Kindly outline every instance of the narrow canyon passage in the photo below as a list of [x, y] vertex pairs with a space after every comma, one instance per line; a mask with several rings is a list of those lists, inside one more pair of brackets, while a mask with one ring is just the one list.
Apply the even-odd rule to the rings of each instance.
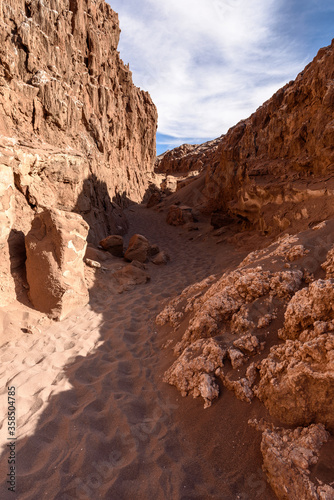
[[[204, 410], [202, 400], [181, 397], [175, 389], [162, 382], [163, 373], [173, 362], [172, 351], [161, 348], [169, 338], [168, 333], [157, 329], [154, 319], [167, 300], [179, 293], [187, 286], [223, 269], [240, 261], [244, 257], [227, 244], [216, 245], [214, 239], [201, 242], [200, 232], [167, 226], [164, 215], [140, 206], [133, 206], [126, 212], [131, 226], [126, 239], [135, 233], [143, 234], [152, 243], [169, 253], [171, 260], [166, 266], [147, 265], [152, 279], [145, 285], [141, 285], [119, 294], [107, 272], [97, 272], [94, 285], [90, 291], [90, 304], [59, 323], [54, 323], [44, 331], [13, 341], [2, 357], [2, 375], [11, 373], [3, 385], [12, 384], [18, 387], [17, 493], [20, 500], [41, 498], [56, 499], [92, 499], [101, 498], [119, 500], [154, 498], [158, 500], [197, 499], [275, 499], [261, 471], [260, 434], [247, 425], [248, 419], [260, 415], [256, 402], [251, 405], [239, 401], [225, 388], [219, 400], [211, 408]], [[4, 481], [1, 485], [1, 499], [13, 498]], [[1, 460], [2, 477], [6, 477], [7, 455], [4, 451]], [[26, 434], [20, 439], [20, 427]]]

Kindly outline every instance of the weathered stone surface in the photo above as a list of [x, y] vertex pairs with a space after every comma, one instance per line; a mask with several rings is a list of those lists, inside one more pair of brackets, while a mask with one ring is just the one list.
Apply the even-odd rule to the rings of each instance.
[[97, 261], [104, 262], [110, 258], [110, 255], [102, 250], [100, 250], [96, 248], [90, 244], [88, 244], [87, 247], [85, 257], [89, 259]]
[[329, 435], [325, 428], [322, 424], [312, 425], [306, 428], [286, 429], [276, 428], [267, 424], [251, 421], [249, 422], [262, 432], [262, 438], [261, 449], [264, 461], [263, 465], [263, 469], [267, 476], [269, 482], [279, 500], [330, 500], [334, 498], [334, 489], [329, 485], [323, 484], [319, 479], [317, 484], [313, 483], [309, 478], [310, 470], [311, 466], [317, 463], [319, 458], [319, 453], [323, 444], [327, 442]]
[[142, 263], [134, 261], [132, 263], [125, 266], [119, 270], [114, 273], [113, 276], [117, 282], [119, 286], [118, 292], [121, 293], [131, 288], [136, 285], [144, 284], [150, 280], [150, 276], [145, 269], [142, 268]]
[[169, 209], [166, 220], [168, 224], [175, 226], [183, 225], [189, 222], [194, 222], [194, 218], [192, 214], [192, 209], [189, 207], [172, 205]]
[[99, 243], [102, 248], [110, 253], [114, 256], [119, 257], [123, 257], [123, 246], [124, 244], [122, 236], [118, 235], [111, 235], [106, 238], [100, 241], [100, 243]]
[[333, 278], [334, 280], [334, 246], [328, 253], [326, 257], [326, 261], [322, 264], [322, 268], [326, 271], [326, 277], [329, 278]]
[[280, 419], [282, 423], [289, 425], [308, 425], [313, 422], [321, 422], [334, 432], [334, 365], [333, 361], [334, 345], [334, 333], [325, 333], [304, 343], [297, 340], [287, 340], [284, 344], [273, 347], [268, 357], [262, 361], [260, 372], [261, 380], [256, 390], [256, 394], [269, 410], [272, 415]]
[[133, 85], [130, 69], [123, 63], [117, 50], [120, 33], [117, 15], [104, 0], [17, 0], [3, 0], [0, 9], [0, 160], [15, 176], [16, 219], [12, 229], [27, 234], [36, 209], [53, 208], [80, 213], [89, 225], [88, 241], [96, 244], [110, 234], [123, 234], [127, 228], [127, 222], [122, 210], [129, 200], [141, 201], [153, 172], [157, 113], [149, 95]]
[[0, 261], [0, 306], [8, 305], [15, 297], [13, 280], [11, 276], [11, 267], [9, 247], [9, 240], [15, 220], [15, 208], [14, 185], [14, 180], [13, 173], [10, 167], [1, 163], [1, 155], [0, 158], [0, 252], [1, 256]]
[[331, 218], [334, 214], [334, 183], [332, 177], [334, 161], [333, 137], [334, 131], [333, 119], [334, 93], [333, 80], [334, 40], [331, 45], [320, 50], [314, 60], [292, 81], [277, 92], [247, 119], [240, 122], [211, 144], [206, 143], [196, 147], [187, 145], [175, 149], [158, 158], [155, 168], [160, 172], [184, 172], [196, 167], [206, 177], [202, 187], [194, 183], [196, 193], [188, 203], [200, 207], [206, 212], [220, 214], [222, 218], [227, 215], [237, 216], [249, 225], [272, 234], [277, 234], [290, 227], [298, 231], [305, 229], [312, 222]]
[[47, 314], [52, 318], [61, 320], [74, 309], [87, 303], [89, 299], [84, 277], [84, 265], [83, 261], [87, 245], [86, 240], [88, 232], [88, 225], [79, 214], [75, 214], [54, 209], [49, 209], [35, 216], [31, 229], [26, 237], [27, 263], [26, 261], [27, 278], [29, 286], [29, 297], [35, 308]]
[[297, 292], [291, 300], [285, 313], [285, 319], [284, 328], [280, 333], [280, 338], [296, 339], [304, 330], [313, 325], [315, 321], [320, 320], [325, 321], [334, 318], [334, 311], [333, 307], [334, 301], [334, 279], [318, 280], [310, 284], [308, 288], [305, 288]]
[[155, 164], [155, 171], [159, 173], [172, 174], [188, 173], [194, 171], [200, 173], [209, 161], [220, 142], [221, 138], [219, 138], [200, 145], [196, 145], [184, 144], [170, 151], [168, 151], [157, 157]]
[[194, 398], [200, 396], [204, 399], [204, 408], [211, 406], [212, 402], [219, 394], [219, 389], [214, 376], [218, 369], [223, 366], [223, 360], [226, 355], [226, 351], [220, 348], [218, 344], [212, 339], [201, 339], [189, 346], [174, 363], [165, 374], [163, 380], [171, 385], [175, 385], [180, 391], [182, 396], [186, 396], [189, 392]]
[[134, 234], [131, 238], [127, 249], [124, 255], [125, 259], [131, 261], [136, 260], [143, 263], [147, 260], [150, 245], [147, 239], [143, 236], [139, 234]]
[[156, 265], [162, 265], [166, 264], [170, 261], [170, 257], [165, 251], [161, 251], [151, 259], [152, 263]]

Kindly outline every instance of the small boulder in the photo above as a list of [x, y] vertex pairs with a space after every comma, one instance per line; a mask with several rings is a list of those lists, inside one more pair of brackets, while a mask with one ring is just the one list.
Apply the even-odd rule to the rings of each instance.
[[148, 253], [150, 245], [147, 239], [143, 236], [139, 234], [136, 234], [130, 239], [128, 247], [124, 255], [124, 258], [129, 261], [137, 260], [136, 261], [144, 263], [148, 257]]
[[119, 257], [123, 257], [123, 237], [119, 235], [111, 235], [101, 240], [99, 244], [102, 248], [110, 253], [114, 256]]
[[96, 261], [100, 262], [104, 262], [108, 260], [109, 256], [107, 253], [94, 247], [93, 245], [89, 244], [88, 245], [86, 251], [85, 258]]
[[172, 205], [169, 210], [167, 216], [166, 222], [170, 225], [177, 226], [183, 225], [190, 222], [194, 222], [194, 219], [191, 208], [186, 206], [182, 206]]
[[151, 208], [154, 206], [158, 205], [162, 199], [160, 191], [157, 190], [153, 192], [149, 198], [146, 206], [148, 207], [146, 208]]
[[166, 252], [162, 251], [160, 252], [152, 258], [152, 263], [156, 265], [161, 265], [166, 264], [170, 261], [170, 257], [169, 256]]
[[125, 266], [121, 269], [115, 272], [113, 276], [116, 280], [120, 287], [118, 291], [121, 293], [124, 291], [129, 290], [133, 286], [141, 284], [145, 284], [150, 278], [149, 274], [145, 270], [138, 267], [137, 262], [134, 266], [132, 263]]
[[160, 251], [159, 247], [157, 246], [159, 245], [154, 244], [150, 246], [148, 251], [148, 255], [149, 257], [153, 257], [159, 253]]

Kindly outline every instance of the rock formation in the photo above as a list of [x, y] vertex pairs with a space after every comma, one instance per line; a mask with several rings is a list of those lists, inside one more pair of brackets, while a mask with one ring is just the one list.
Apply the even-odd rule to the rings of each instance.
[[263, 468], [267, 476], [269, 482], [276, 494], [279, 500], [290, 500], [294, 499], [313, 500], [331, 500], [334, 496], [334, 490], [330, 485], [324, 484], [318, 479], [319, 484], [315, 484], [309, 479], [310, 467], [318, 462], [319, 454], [321, 447], [329, 439], [329, 434], [322, 424], [314, 425], [305, 428], [287, 429], [275, 428], [262, 422], [263, 423], [254, 422], [249, 422], [262, 431], [262, 438], [261, 449], [264, 460]]
[[193, 183], [193, 196], [187, 198], [187, 203], [199, 207], [207, 213], [217, 212], [223, 215], [227, 214], [238, 217], [250, 226], [275, 235], [289, 228], [295, 232], [306, 229], [308, 225], [316, 221], [327, 219], [334, 215], [334, 183], [332, 177], [334, 161], [333, 135], [334, 91], [333, 81], [334, 69], [334, 40], [331, 45], [320, 50], [314, 60], [291, 82], [286, 85], [247, 119], [240, 122], [210, 146], [208, 142], [199, 147], [184, 146], [167, 153], [157, 162], [156, 167], [160, 172], [186, 172], [193, 165], [197, 165], [205, 178], [201, 185]]
[[164, 153], [157, 157], [155, 164], [155, 171], [158, 173], [173, 174], [185, 174], [191, 172], [201, 172], [209, 163], [222, 138], [223, 137], [198, 145], [185, 144]]
[[34, 306], [54, 319], [62, 320], [71, 310], [84, 305], [90, 300], [85, 282], [83, 259], [85, 255], [87, 243], [88, 225], [79, 214], [70, 213], [54, 209], [50, 209], [36, 215], [31, 228], [26, 237], [26, 243], [27, 259], [26, 263], [27, 279], [29, 286], [29, 298]]
[[[157, 113], [148, 93], [134, 87], [129, 67], [123, 63], [117, 50], [120, 33], [117, 14], [102, 0], [47, 0], [43, 2], [36, 0], [3, 0], [0, 7], [0, 166], [2, 178], [8, 189], [1, 213], [6, 220], [0, 244], [7, 248], [9, 233], [15, 231], [21, 235], [21, 265], [24, 261], [24, 235], [28, 232], [36, 210], [52, 207], [81, 214], [90, 226], [88, 240], [96, 244], [109, 234], [121, 234], [126, 230], [127, 224], [121, 209], [128, 199], [140, 202], [147, 188], [155, 157], [155, 140]], [[0, 272], [8, 274], [8, 256], [5, 252]], [[7, 198], [12, 195], [9, 211]]]
[[219, 381], [239, 399], [250, 404], [256, 396], [264, 404], [271, 416], [285, 425], [300, 428], [287, 430], [266, 426], [258, 427], [263, 431], [262, 450], [268, 480], [279, 499], [298, 500], [302, 498], [316, 500], [333, 498], [333, 488], [327, 484], [314, 484], [309, 478], [309, 467], [317, 462], [319, 449], [334, 429], [334, 364], [334, 330], [332, 261], [334, 246], [334, 218], [296, 235], [286, 235], [265, 249], [253, 251], [236, 268], [225, 273], [220, 277], [212, 276], [187, 288], [169, 303], [157, 317], [156, 322], [158, 326], [170, 325], [176, 335], [170, 343], [177, 358], [165, 374], [164, 381], [176, 387], [184, 395], [202, 396], [207, 409], [219, 395]]

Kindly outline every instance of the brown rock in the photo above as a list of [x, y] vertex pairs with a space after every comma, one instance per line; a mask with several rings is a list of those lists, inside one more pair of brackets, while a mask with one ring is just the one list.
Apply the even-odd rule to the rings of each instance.
[[219, 389], [218, 385], [215, 381], [215, 372], [218, 373], [219, 368], [223, 367], [223, 360], [226, 355], [226, 351], [219, 346], [213, 339], [201, 339], [196, 342], [185, 350], [164, 375], [164, 382], [168, 383], [177, 387], [183, 397], [189, 393], [196, 397], [201, 396], [204, 400], [204, 408], [211, 406], [212, 402], [219, 394]]
[[329, 485], [324, 484], [319, 481], [317, 485], [311, 481], [309, 477], [311, 467], [317, 463], [319, 458], [319, 453], [323, 444], [328, 440], [329, 434], [322, 424], [312, 425], [306, 428], [288, 429], [275, 428], [267, 424], [250, 421], [257, 429], [262, 431], [262, 438], [261, 449], [264, 461], [263, 464], [263, 469], [267, 476], [268, 481], [277, 496], [278, 500], [330, 500], [334, 498], [334, 489]]
[[160, 250], [158, 245], [154, 244], [150, 246], [148, 251], [148, 255], [149, 257], [153, 257], [157, 255], [158, 253], [159, 255]]
[[113, 275], [117, 282], [120, 286], [118, 292], [121, 293], [128, 290], [136, 285], [144, 284], [151, 279], [150, 278], [149, 274], [143, 269], [132, 263], [125, 266], [121, 269], [115, 272]]
[[192, 209], [189, 207], [172, 205], [169, 209], [167, 216], [166, 222], [171, 225], [176, 226], [183, 225], [189, 222], [194, 222], [194, 219], [192, 213]]
[[155, 172], [169, 174], [178, 174], [182, 173], [184, 174], [195, 171], [200, 173], [209, 161], [220, 142], [222, 138], [219, 138], [200, 145], [196, 145], [184, 144], [170, 151], [168, 151], [157, 157], [155, 164]]
[[296, 293], [289, 303], [285, 315], [284, 329], [280, 333], [280, 337], [292, 339], [298, 338], [302, 331], [308, 327], [313, 325], [315, 321], [320, 320], [325, 321], [334, 318], [334, 312], [333, 308], [334, 298], [334, 279], [318, 280], [311, 283], [308, 288], [304, 288]]
[[104, 239], [99, 243], [102, 248], [110, 253], [114, 256], [119, 257], [123, 257], [123, 240], [122, 236], [116, 235], [111, 235]]
[[166, 264], [170, 261], [170, 257], [169, 256], [166, 252], [162, 251], [160, 252], [152, 258], [152, 263], [156, 265], [162, 265]]
[[308, 425], [313, 422], [323, 422], [330, 430], [334, 431], [334, 369], [333, 365], [334, 339], [334, 333], [327, 333], [306, 342], [287, 340], [284, 344], [273, 347], [268, 357], [262, 361], [260, 372], [261, 379], [255, 393], [268, 409], [272, 415], [280, 419], [282, 423], [292, 426], [303, 425]]
[[94, 247], [90, 244], [88, 244], [87, 247], [85, 257], [92, 260], [97, 261], [104, 262], [110, 258], [109, 253], [107, 253]]
[[84, 265], [83, 260], [86, 249], [86, 239], [88, 232], [88, 226], [80, 215], [52, 209], [36, 215], [30, 231], [26, 237], [26, 245], [27, 257], [26, 266], [29, 289], [29, 297], [35, 308], [47, 314], [52, 318], [60, 320], [75, 308], [85, 305], [89, 299], [84, 277]]
[[[199, 146], [184, 145], [158, 157], [155, 167], [156, 171], [168, 173], [187, 172], [192, 169], [203, 170], [205, 181], [202, 186], [194, 183], [193, 195], [189, 203], [203, 208], [206, 213], [219, 212], [222, 218], [226, 215], [236, 216], [248, 226], [252, 226], [262, 231], [278, 234], [288, 228], [306, 229], [311, 222], [330, 218], [334, 216], [333, 182], [329, 180], [333, 170], [334, 159], [333, 140], [334, 135], [333, 112], [334, 92], [332, 82], [332, 70], [334, 63], [334, 40], [331, 45], [320, 50], [312, 62], [292, 81], [279, 90], [247, 119], [240, 122], [211, 144], [205, 143]], [[214, 217], [213, 222], [216, 228], [225, 222]]]
[[135, 235], [131, 237], [128, 247], [124, 255], [125, 259], [129, 261], [136, 260], [140, 262], [145, 262], [147, 258], [150, 245], [147, 239], [143, 236], [139, 234], [135, 234]]
[[[104, 0], [62, 0], [43, 2], [32, 0], [26, 2], [9, 0], [0, 4], [0, 163], [15, 176], [14, 196], [17, 216], [12, 229], [27, 234], [36, 209], [53, 208], [80, 213], [90, 226], [88, 240], [96, 245], [102, 239], [111, 234], [125, 234], [128, 222], [122, 211], [129, 199], [141, 202], [148, 186], [156, 154], [155, 144], [157, 113], [149, 95], [135, 86], [128, 66], [123, 63], [117, 50], [120, 33], [117, 15]], [[9, 257], [2, 253], [2, 262]]]
[[1, 157], [0, 159], [0, 250], [1, 254], [0, 263], [0, 306], [4, 306], [11, 302], [15, 298], [14, 287], [14, 283], [11, 274], [11, 266], [8, 242], [13, 228], [15, 217], [14, 179], [12, 170], [7, 165], [1, 164]]

